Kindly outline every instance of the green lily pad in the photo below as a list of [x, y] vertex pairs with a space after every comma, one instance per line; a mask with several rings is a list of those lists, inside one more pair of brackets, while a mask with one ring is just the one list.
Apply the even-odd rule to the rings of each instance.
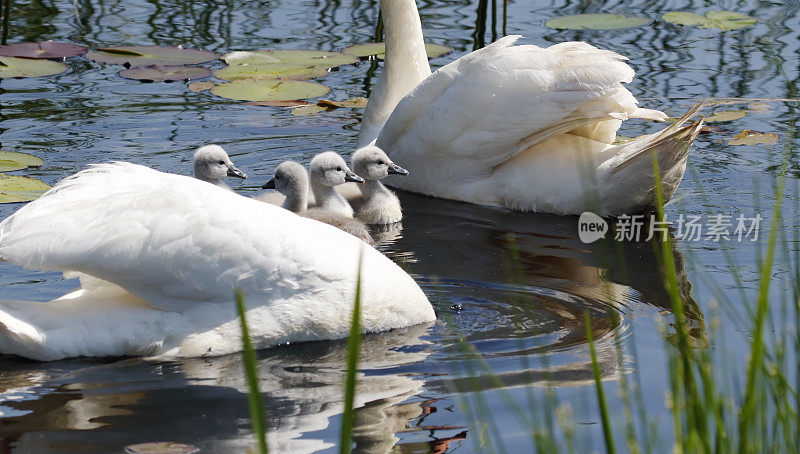
[[214, 52], [197, 49], [187, 49], [180, 46], [120, 46], [113, 48], [105, 48], [87, 53], [86, 57], [93, 61], [112, 64], [124, 64], [130, 66], [169, 65], [186, 65], [202, 63], [218, 59], [218, 55]]
[[747, 114], [747, 112], [743, 110], [739, 110], [735, 111], [724, 111], [716, 112], [711, 116], [705, 119], [706, 122], [726, 122], [736, 120], [745, 117]]
[[152, 442], [148, 443], [143, 443], [125, 446], [125, 454], [192, 454], [200, 452], [199, 448], [193, 445], [173, 442]]
[[314, 115], [320, 112], [329, 110], [328, 107], [321, 106], [317, 104], [312, 104], [303, 106], [296, 107], [291, 110], [291, 114], [294, 116], [307, 116]]
[[130, 68], [120, 71], [120, 76], [130, 79], [154, 82], [186, 81], [193, 79], [201, 79], [209, 76], [213, 73], [207, 68], [195, 66], [171, 65], [166, 66], [158, 65], [143, 66]]
[[44, 161], [40, 158], [29, 154], [9, 151], [0, 151], [0, 172], [12, 171], [24, 169], [30, 167], [40, 167]]
[[343, 65], [357, 63], [359, 60], [355, 56], [337, 52], [310, 50], [267, 49], [269, 50], [250, 51], [239, 51], [228, 53], [221, 58], [230, 65], [279, 64], [290, 64], [308, 67], [311, 66], [318, 66], [326, 68], [331, 68]]
[[[365, 43], [361, 44], [357, 44], [343, 49], [343, 52], [352, 55], [363, 58], [375, 56], [379, 59], [385, 59], [385, 43]], [[453, 49], [443, 45], [427, 43], [425, 45], [426, 53], [428, 58], [435, 58], [450, 53]]]
[[715, 28], [725, 30], [734, 30], [750, 26], [755, 24], [757, 19], [738, 12], [722, 11], [708, 11], [704, 17], [693, 13], [682, 11], [673, 11], [665, 13], [662, 17], [665, 21], [679, 25], [696, 26], [703, 28]]
[[220, 79], [229, 80], [236, 80], [254, 78], [260, 78], [277, 79], [275, 78], [299, 80], [326, 76], [328, 72], [327, 68], [323, 66], [307, 66], [295, 64], [283, 63], [265, 64], [236, 64], [214, 71], [214, 76]]
[[0, 174], [0, 203], [13, 203], [30, 201], [36, 199], [52, 187], [43, 182], [34, 178], [12, 175]]
[[740, 133], [730, 138], [728, 144], [731, 145], [755, 145], [762, 144], [773, 145], [778, 142], [778, 138], [777, 134], [771, 133], [761, 133], [745, 130]]
[[59, 74], [66, 71], [67, 67], [64, 63], [52, 61], [44, 59], [34, 59], [11, 57], [0, 57], [0, 78], [16, 78], [39, 77]]
[[329, 87], [315, 82], [268, 79], [243, 79], [217, 85], [210, 91], [215, 95], [229, 99], [249, 101], [288, 101], [325, 95], [330, 91]]
[[572, 29], [579, 30], [583, 29], [606, 30], [631, 28], [641, 26], [650, 22], [650, 18], [635, 16], [631, 17], [615, 14], [577, 14], [554, 18], [545, 23], [546, 26], [553, 29]]
[[67, 43], [62, 43], [51, 41], [46, 41], [42, 42], [36, 42], [16, 43], [0, 46], [0, 55], [5, 56], [29, 58], [49, 59], [54, 58], [64, 58], [78, 56], [82, 55], [87, 52], [87, 48], [79, 45]]

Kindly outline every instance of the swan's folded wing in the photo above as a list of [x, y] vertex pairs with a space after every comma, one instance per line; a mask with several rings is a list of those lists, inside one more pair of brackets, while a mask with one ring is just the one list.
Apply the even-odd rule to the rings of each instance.
[[[245, 197], [189, 177], [163, 173], [135, 164], [115, 163], [94, 166], [62, 181], [47, 193], [0, 223], [0, 253], [6, 260], [29, 268], [75, 272], [115, 284], [153, 305], [164, 310], [183, 310], [197, 302], [231, 302], [235, 288], [242, 289], [251, 305], [268, 304], [284, 307], [299, 319], [325, 317], [327, 311], [341, 312], [352, 303], [359, 252], [363, 245], [364, 295], [385, 311], [374, 317], [386, 317], [373, 326], [384, 329], [419, 323], [433, 318], [433, 312], [423, 293], [408, 275], [381, 254], [354, 237], [329, 226], [302, 218], [280, 208]], [[413, 316], [403, 309], [404, 305], [418, 308]]]
[[[392, 158], [403, 165], [410, 165], [415, 159], [468, 162], [473, 170], [498, 165], [522, 150], [556, 135], [600, 122], [600, 128], [594, 127], [585, 134], [613, 135], [619, 125], [601, 123], [618, 121], [637, 115], [636, 99], [620, 84], [632, 81], [634, 73], [621, 56], [613, 52], [599, 49], [582, 42], [565, 42], [545, 49], [531, 45], [511, 46], [519, 37], [509, 36], [453, 62], [436, 71], [400, 102], [381, 131], [376, 144], [390, 153]], [[641, 116], [656, 115], [649, 111], [640, 111]]]

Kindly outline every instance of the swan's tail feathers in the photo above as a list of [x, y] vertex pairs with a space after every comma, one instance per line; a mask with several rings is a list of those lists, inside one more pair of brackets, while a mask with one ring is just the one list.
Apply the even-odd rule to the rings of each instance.
[[[12, 354], [28, 358], [37, 359], [46, 359], [39, 354], [45, 342], [46, 337], [41, 332], [31, 325], [13, 316], [9, 313], [3, 310], [0, 305], [0, 353], [7, 354]], [[9, 303], [0, 301], [0, 304]]]
[[[702, 103], [693, 108], [672, 125], [660, 132], [638, 140], [624, 146], [632, 148], [630, 153], [619, 153], [625, 158], [610, 171], [606, 187], [610, 189], [603, 198], [603, 209], [609, 215], [632, 214], [654, 208], [656, 204], [653, 156], [655, 154], [661, 177], [663, 199], [664, 203], [670, 200], [683, 178], [690, 147], [701, 130], [704, 123], [703, 119], [692, 123], [685, 123], [702, 105]], [[635, 202], [621, 207], [617, 201], [620, 191], [633, 195]]]

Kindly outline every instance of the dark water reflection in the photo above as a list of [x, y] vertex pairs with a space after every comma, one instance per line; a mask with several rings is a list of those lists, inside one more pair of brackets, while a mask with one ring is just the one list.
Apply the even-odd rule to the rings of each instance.
[[[576, 439], [588, 446], [601, 444], [582, 316], [588, 311], [604, 378], [609, 384], [633, 369], [641, 378], [645, 406], [662, 422], [663, 440], [670, 439], [662, 392], [670, 386], [664, 372], [664, 339], [653, 322], [672, 309], [661, 282], [654, 243], [602, 241], [586, 245], [577, 238], [577, 217], [521, 214], [401, 193], [406, 215], [401, 229], [381, 233], [385, 253], [415, 276], [436, 306], [437, 324], [366, 337], [355, 433], [359, 452], [481, 451], [482, 426], [490, 433], [501, 430], [508, 450], [531, 452], [530, 430], [505, 403], [520, 402], [534, 415], [540, 410], [529, 394], [553, 383], [561, 400], [571, 403], [577, 419]], [[118, 77], [117, 68], [77, 58], [68, 60], [69, 72], [49, 78], [4, 80], [0, 84], [0, 140], [4, 148], [32, 153], [46, 159], [43, 168], [18, 172], [52, 183], [90, 163], [118, 159], [145, 164], [164, 171], [188, 173], [193, 148], [211, 142], [222, 144], [251, 177], [237, 191], [253, 194], [279, 162], [289, 158], [306, 162], [316, 153], [330, 148], [348, 156], [354, 145], [361, 112], [342, 109], [311, 117], [293, 117], [284, 109], [248, 106], [187, 90], [185, 84], [143, 84]], [[251, 439], [245, 390], [238, 354], [227, 357], [173, 362], [153, 362], [133, 359], [73, 360], [44, 365], [0, 356], [0, 452], [118, 452], [127, 444], [168, 439], [198, 445], [206, 452], [245, 452]], [[796, 98], [800, 73], [797, 5], [749, 0], [725, 6], [760, 18], [757, 26], [733, 32], [676, 27], [657, 20], [663, 12], [678, 9], [706, 12], [708, 2], [592, 2], [565, 0], [542, 2], [508, 2], [507, 32], [525, 34], [524, 42], [542, 44], [581, 39], [627, 55], [638, 76], [628, 87], [645, 105], [675, 114], [706, 97]], [[374, 40], [378, 1], [133, 1], [123, 2], [30, 0], [12, 2], [10, 41], [56, 39], [97, 47], [124, 44], [183, 44], [220, 52], [271, 47], [332, 50]], [[700, 137], [690, 154], [690, 171], [667, 211], [668, 217], [715, 213], [769, 216], [774, 175], [797, 118], [794, 102], [769, 101], [737, 122], [720, 125], [725, 131]], [[270, 419], [271, 443], [276, 450], [288, 452], [332, 451], [338, 439], [344, 345], [340, 341], [292, 345], [259, 352], [259, 373]], [[713, 278], [742, 313], [740, 294], [717, 242], [678, 242], [675, 253], [681, 297], [697, 341], [704, 342]], [[488, 0], [484, 33], [475, 33], [480, 2], [419, 1], [426, 40], [455, 47], [454, 55], [431, 61], [437, 67], [501, 33], [502, 17], [493, 25]], [[59, 296], [77, 285], [55, 273], [32, 272], [0, 262], [0, 298], [44, 300]], [[644, 15], [655, 19], [649, 26], [617, 31], [554, 31], [542, 26], [551, 16], [579, 13], [608, 12]], [[323, 79], [334, 99], [368, 95], [378, 64], [344, 67]], [[757, 277], [754, 243], [730, 244], [748, 292], [754, 288]], [[779, 134], [779, 146], [731, 147], [723, 139], [744, 129]], [[722, 318], [730, 349], [741, 350], [748, 342], [743, 326]], [[790, 188], [797, 186], [800, 164], [795, 148], [789, 151]], [[657, 125], [633, 122], [620, 133], [631, 136], [654, 131]], [[797, 229], [796, 207], [786, 215], [785, 228], [790, 239]], [[475, 414], [476, 399], [481, 396], [492, 403], [491, 415]], [[12, 213], [18, 205], [0, 205], [0, 219]], [[616, 356], [615, 338], [626, 347], [621, 363]], [[721, 111], [748, 108], [747, 103], [714, 108]], [[797, 206], [796, 192], [790, 191], [789, 206]]]

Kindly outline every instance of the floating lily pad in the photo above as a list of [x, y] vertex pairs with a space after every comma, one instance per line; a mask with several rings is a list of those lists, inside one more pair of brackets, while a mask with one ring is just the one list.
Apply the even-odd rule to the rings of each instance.
[[51, 41], [46, 41], [42, 42], [36, 42], [16, 43], [0, 46], [0, 55], [4, 56], [45, 59], [56, 58], [64, 58], [78, 56], [82, 55], [87, 52], [87, 48], [76, 44], [62, 43]]
[[249, 102], [244, 104], [249, 105], [266, 106], [279, 107], [294, 107], [307, 105], [311, 104], [307, 101], [297, 100], [292, 100], [288, 101], [267, 101]]
[[728, 145], [753, 145], [762, 144], [773, 145], [778, 142], [778, 136], [773, 133], [759, 133], [748, 130], [745, 130], [729, 139]]
[[125, 64], [131, 66], [170, 65], [185, 65], [203, 63], [217, 59], [218, 55], [214, 52], [197, 49], [186, 49], [180, 46], [119, 46], [121, 47], [99, 49], [85, 54], [88, 59], [98, 62], [114, 64]]
[[221, 84], [210, 91], [215, 95], [229, 99], [249, 101], [286, 101], [323, 96], [331, 90], [326, 86], [315, 82], [267, 79], [244, 79]]
[[298, 80], [322, 77], [328, 74], [328, 69], [324, 66], [307, 66], [295, 64], [281, 63], [275, 63], [273, 64], [236, 64], [214, 71], [214, 76], [220, 79], [229, 80], [236, 80], [254, 78], [262, 78], [277, 79], [275, 78]]
[[40, 158], [29, 154], [9, 151], [0, 151], [0, 172], [12, 171], [24, 169], [30, 167], [38, 167], [42, 165], [44, 161]]
[[171, 65], [166, 66], [158, 65], [152, 65], [148, 66], [138, 66], [120, 71], [120, 76], [130, 79], [155, 82], [184, 81], [194, 79], [199, 79], [210, 76], [213, 73], [207, 68], [195, 66]]
[[650, 22], [650, 18], [635, 16], [631, 17], [615, 14], [577, 14], [554, 18], [545, 23], [546, 26], [553, 29], [573, 29], [578, 30], [585, 29], [606, 30], [632, 28], [644, 25]]
[[[365, 43], [351, 46], [343, 49], [343, 52], [352, 55], [363, 58], [375, 56], [379, 59], [385, 59], [385, 43]], [[453, 49], [449, 47], [437, 44], [426, 43], [425, 45], [426, 53], [428, 58], [435, 58], [450, 53]]]
[[307, 116], [314, 115], [320, 112], [329, 110], [329, 107], [321, 106], [317, 104], [311, 104], [294, 108], [290, 111], [293, 116]]
[[199, 448], [193, 445], [173, 442], [152, 442], [125, 446], [125, 454], [193, 454], [201, 451]]
[[704, 17], [693, 13], [682, 11], [666, 12], [662, 17], [665, 21], [679, 25], [696, 26], [703, 28], [716, 28], [724, 30], [733, 30], [750, 26], [755, 24], [756, 19], [741, 13], [726, 11], [708, 11]]
[[191, 83], [187, 86], [193, 92], [200, 92], [206, 90], [211, 89], [216, 85], [210, 81], [199, 81]]
[[34, 59], [11, 57], [0, 57], [0, 78], [12, 78], [39, 77], [59, 74], [66, 71], [67, 67], [64, 63], [52, 61], [44, 59]]
[[350, 108], [366, 108], [369, 99], [362, 97], [355, 97], [344, 101], [340, 101], [320, 100], [317, 104], [321, 106], [343, 108], [341, 107]]
[[313, 66], [318, 66], [326, 68], [331, 68], [343, 65], [357, 63], [359, 60], [355, 56], [337, 52], [310, 50], [267, 49], [269, 50], [250, 51], [242, 51], [232, 52], [223, 56], [222, 59], [230, 65], [281, 64], [292, 64], [306, 67]]
[[45, 183], [34, 178], [12, 175], [0, 174], [0, 203], [8, 203], [25, 202], [33, 200], [39, 197], [51, 187]]
[[742, 110], [736, 111], [726, 111], [716, 112], [711, 116], [705, 119], [706, 122], [724, 122], [736, 120], [742, 118], [747, 115], [747, 112]]

